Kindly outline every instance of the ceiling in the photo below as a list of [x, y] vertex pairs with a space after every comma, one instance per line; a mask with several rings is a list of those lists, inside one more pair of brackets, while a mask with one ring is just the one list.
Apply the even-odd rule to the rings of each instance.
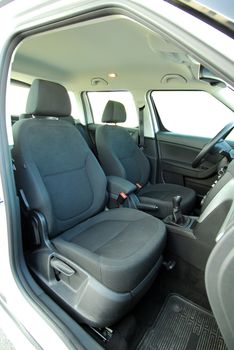
[[[164, 38], [145, 27], [123, 16], [111, 16], [103, 19], [95, 20], [48, 32], [25, 39], [17, 49], [12, 66], [12, 77], [29, 83], [36, 77], [42, 78], [59, 82], [71, 89], [86, 90], [142, 89], [161, 88], [167, 89], [182, 85], [184, 89], [203, 84], [197, 80], [199, 72], [199, 64], [195, 61], [168, 39]], [[101, 78], [107, 81], [107, 86], [100, 80], [96, 85], [92, 85], [92, 78]], [[114, 78], [107, 77], [110, 72], [116, 73], [118, 77]]]

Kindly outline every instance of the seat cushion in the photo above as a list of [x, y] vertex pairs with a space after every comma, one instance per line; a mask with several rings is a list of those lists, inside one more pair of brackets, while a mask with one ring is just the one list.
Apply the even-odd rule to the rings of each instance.
[[195, 191], [189, 188], [182, 186], [174, 184], [157, 184], [153, 185], [148, 185], [142, 188], [139, 193], [139, 197], [146, 197], [155, 199], [155, 202], [160, 209], [156, 212], [156, 216], [160, 218], [164, 218], [172, 213], [172, 197], [179, 195], [183, 197], [182, 198], [181, 207], [183, 214], [190, 214], [195, 206], [196, 195]]
[[75, 262], [104, 285], [113, 290], [119, 292], [129, 292], [139, 285], [156, 264], [159, 259], [164, 247], [166, 238], [166, 231], [165, 226], [160, 220], [138, 210], [122, 208], [105, 211], [78, 225], [53, 240], [53, 243], [59, 253]]

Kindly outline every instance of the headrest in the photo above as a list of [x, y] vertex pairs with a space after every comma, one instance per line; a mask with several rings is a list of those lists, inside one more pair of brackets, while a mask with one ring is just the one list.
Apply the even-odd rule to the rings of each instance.
[[66, 89], [61, 85], [56, 83], [43, 80], [39, 79], [35, 79], [32, 84], [29, 93], [27, 101], [26, 110], [26, 114], [31, 114], [35, 116], [45, 117], [52, 116], [59, 117], [63, 117], [70, 116], [71, 112], [71, 105], [68, 93]]
[[118, 123], [125, 122], [126, 120], [126, 112], [125, 107], [122, 103], [115, 101], [109, 100], [107, 103], [102, 116], [102, 122], [107, 123]]

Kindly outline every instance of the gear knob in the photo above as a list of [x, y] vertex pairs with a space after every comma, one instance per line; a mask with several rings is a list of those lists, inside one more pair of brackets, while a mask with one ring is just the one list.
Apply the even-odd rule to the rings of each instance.
[[182, 224], [184, 222], [184, 218], [182, 214], [181, 207], [182, 196], [178, 195], [172, 198], [172, 200], [173, 209], [172, 210], [172, 214], [173, 222], [177, 224]]
[[182, 197], [179, 195], [175, 196], [172, 198], [173, 209], [177, 209], [176, 210], [180, 209], [181, 205]]

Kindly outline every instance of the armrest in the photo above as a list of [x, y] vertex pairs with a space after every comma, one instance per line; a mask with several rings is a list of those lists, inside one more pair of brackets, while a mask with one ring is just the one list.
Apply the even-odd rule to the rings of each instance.
[[110, 194], [119, 195], [119, 193], [123, 192], [127, 195], [128, 195], [136, 191], [137, 187], [136, 185], [125, 179], [120, 177], [114, 176], [107, 176], [107, 189]]
[[148, 211], [154, 211], [158, 210], [158, 204], [156, 199], [148, 197], [140, 196], [139, 199], [139, 203], [138, 201], [137, 207], [139, 210]]

